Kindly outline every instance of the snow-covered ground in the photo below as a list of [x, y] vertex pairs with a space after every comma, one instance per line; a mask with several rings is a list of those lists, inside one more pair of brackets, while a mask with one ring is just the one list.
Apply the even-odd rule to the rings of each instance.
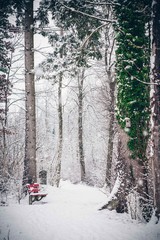
[[67, 181], [62, 183], [59, 189], [50, 186], [46, 186], [48, 194], [48, 196], [39, 202], [34, 202], [33, 205], [28, 205], [28, 196], [18, 204], [9, 204], [9, 206], [0, 206], [0, 240], [76, 240], [160, 240], [160, 224], [155, 225], [152, 220], [149, 224], [139, 223], [130, 219], [129, 215], [125, 214], [119, 214], [114, 211], [104, 210], [99, 212], [98, 210], [106, 201], [106, 195], [99, 189], [79, 184], [73, 185]]

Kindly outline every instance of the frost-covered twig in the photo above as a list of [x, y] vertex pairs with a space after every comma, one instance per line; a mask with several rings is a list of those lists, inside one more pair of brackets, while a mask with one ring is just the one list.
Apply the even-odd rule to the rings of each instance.
[[115, 21], [107, 19], [103, 19], [95, 16], [93, 15], [88, 14], [75, 9], [67, 6], [62, 3], [61, 4], [61, 5], [68, 9], [72, 11], [83, 15], [91, 18], [106, 22], [111, 23], [115, 23]]

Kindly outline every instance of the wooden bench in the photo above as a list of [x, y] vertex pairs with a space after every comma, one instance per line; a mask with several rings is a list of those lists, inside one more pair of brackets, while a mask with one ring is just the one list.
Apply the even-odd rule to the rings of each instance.
[[28, 184], [26, 185], [28, 193], [29, 193], [29, 205], [32, 205], [33, 202], [38, 201], [39, 201], [43, 198], [47, 196], [47, 193], [44, 193], [40, 191], [40, 185], [38, 183], [34, 183], [32, 184]]

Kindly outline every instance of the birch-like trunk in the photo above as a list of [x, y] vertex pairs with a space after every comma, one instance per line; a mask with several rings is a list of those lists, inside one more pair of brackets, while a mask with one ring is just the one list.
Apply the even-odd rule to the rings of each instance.
[[58, 95], [58, 111], [59, 127], [59, 133], [58, 146], [58, 150], [57, 161], [55, 169], [54, 179], [54, 183], [58, 188], [59, 186], [61, 175], [61, 160], [62, 156], [63, 140], [63, 121], [62, 104], [62, 85], [63, 75], [61, 72], [59, 78]]
[[85, 181], [85, 167], [84, 154], [83, 137], [83, 91], [84, 75], [84, 70], [82, 70], [82, 72], [78, 77], [78, 137], [79, 157], [81, 173], [81, 181]]
[[151, 142], [152, 144], [151, 149], [152, 171], [153, 175], [153, 179], [154, 205], [156, 213], [156, 216], [159, 220], [160, 216], [160, 1], [158, 0], [154, 0], [152, 4], [152, 59], [152, 63], [152, 68], [151, 83], [153, 83], [153, 85], [151, 85]]
[[26, 182], [30, 181], [35, 182], [37, 181], [36, 164], [36, 122], [35, 101], [35, 91], [34, 70], [34, 39], [33, 26], [34, 22], [33, 17], [33, 0], [30, 0], [26, 2], [25, 18], [25, 95], [26, 119], [25, 140], [25, 149], [24, 170], [24, 181]]
[[[58, 95], [58, 125], [59, 123], [58, 129], [59, 133], [58, 144], [58, 150], [55, 169], [53, 183], [54, 184], [58, 187], [59, 187], [61, 176], [61, 162], [63, 146], [63, 122], [62, 101], [62, 87], [63, 77], [63, 73], [62, 71], [59, 75]], [[60, 56], [61, 60], [63, 57], [63, 49], [61, 49]], [[61, 29], [60, 32], [61, 38], [63, 35], [63, 29]]]
[[[113, 144], [115, 133], [115, 89], [116, 83], [114, 78], [113, 69], [113, 61], [112, 57], [114, 46], [114, 34], [112, 29], [112, 33], [110, 28], [111, 28], [110, 24], [106, 27], [105, 40], [106, 38], [105, 57], [105, 64], [107, 76], [107, 79], [109, 87], [109, 104], [108, 109], [109, 113], [109, 117], [108, 138], [107, 160], [106, 171], [106, 177], [105, 181], [107, 185], [110, 189], [111, 191], [111, 173], [113, 161], [113, 150], [114, 144]], [[110, 39], [112, 36], [112, 40]], [[110, 11], [109, 14], [111, 14]]]
[[110, 78], [111, 82], [109, 83], [110, 93], [110, 97], [109, 114], [109, 127], [108, 132], [109, 136], [108, 137], [108, 145], [107, 158], [106, 175], [106, 183], [107, 185], [110, 189], [111, 191], [111, 174], [113, 159], [113, 150], [114, 144], [113, 144], [115, 133], [115, 109], [114, 111], [115, 105], [115, 82], [112, 82], [110, 74], [112, 73], [109, 73], [108, 76]]
[[[116, 84], [113, 70], [114, 66], [114, 61], [113, 59], [115, 47], [115, 40], [114, 31], [111, 24], [109, 23], [108, 23], [105, 28], [105, 66], [107, 78], [106, 82], [109, 89], [108, 94], [108, 99], [106, 99], [107, 108], [108, 112], [109, 112], [109, 116], [107, 120], [108, 122], [108, 139], [107, 150], [106, 169], [105, 182], [107, 186], [111, 190], [112, 185], [111, 182], [112, 181], [111, 176], [113, 161], [113, 150], [114, 144], [113, 144], [115, 133], [115, 88]], [[107, 6], [106, 8], [105, 6], [105, 14], [106, 19], [112, 19], [113, 15], [113, 10], [111, 6]], [[108, 105], [107, 103], [108, 101], [109, 103]]]

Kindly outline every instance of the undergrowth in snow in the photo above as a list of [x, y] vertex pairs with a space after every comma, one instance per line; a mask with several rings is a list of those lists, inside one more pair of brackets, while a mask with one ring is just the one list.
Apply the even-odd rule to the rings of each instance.
[[160, 224], [154, 224], [154, 220], [147, 224], [141, 223], [134, 220], [131, 220], [129, 214], [119, 214], [114, 211], [105, 210], [101, 211], [98, 210], [101, 206], [105, 204], [107, 200], [107, 196], [102, 189], [91, 187], [81, 184], [72, 184], [67, 181], [61, 182], [60, 188], [57, 188], [49, 186], [45, 186], [48, 195], [39, 202], [35, 202], [31, 205], [28, 204], [28, 196], [22, 200], [20, 204], [11, 202], [8, 206], [0, 206], [0, 240], [80, 240], [160, 240]]

